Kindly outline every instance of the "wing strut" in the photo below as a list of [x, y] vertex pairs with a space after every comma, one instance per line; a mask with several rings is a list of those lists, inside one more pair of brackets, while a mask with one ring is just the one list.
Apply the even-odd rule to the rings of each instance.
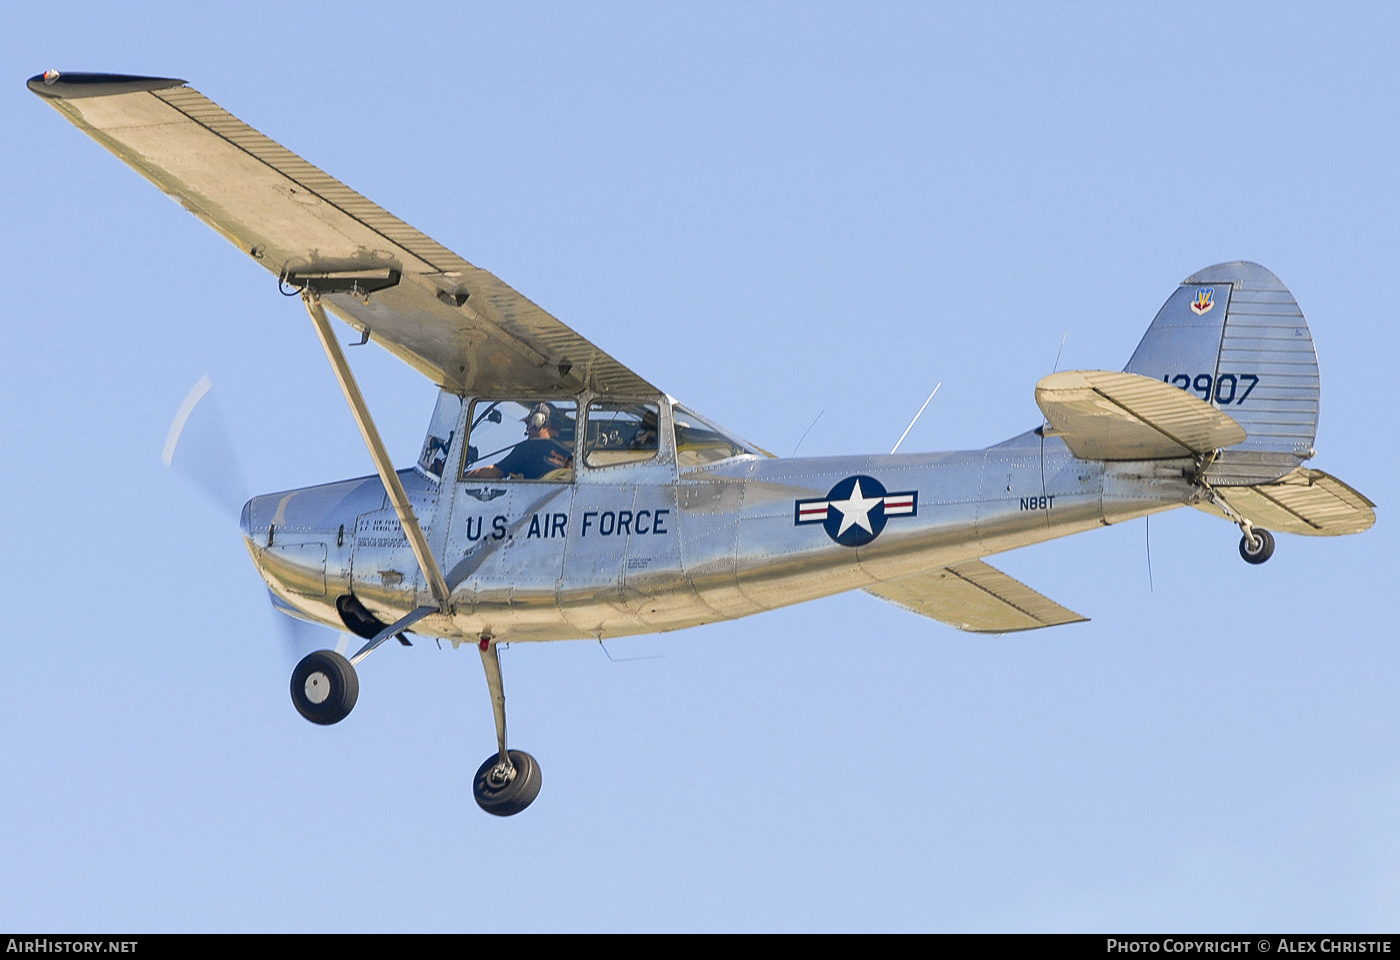
[[338, 341], [334, 335], [325, 311], [316, 295], [310, 291], [303, 293], [303, 300], [381, 479], [417, 561], [424, 574], [431, 593], [441, 612], [448, 613], [450, 592], [418, 522]]

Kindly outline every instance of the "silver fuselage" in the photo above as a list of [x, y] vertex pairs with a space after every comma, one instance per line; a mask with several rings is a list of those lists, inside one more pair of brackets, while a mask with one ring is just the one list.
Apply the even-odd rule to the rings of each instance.
[[[451, 613], [428, 616], [413, 629], [426, 635], [473, 641], [484, 635], [516, 641], [597, 638], [665, 631], [742, 616], [899, 578], [1186, 504], [1193, 498], [1189, 460], [1108, 463], [1076, 459], [1059, 439], [1032, 431], [987, 449], [959, 452], [789, 459], [738, 457], [680, 471], [667, 429], [657, 458], [643, 463], [595, 468], [580, 464], [572, 482], [467, 479], [435, 481], [414, 468], [399, 473], [451, 591]], [[341, 628], [336, 599], [351, 594], [386, 624], [433, 600], [378, 476], [255, 497], [243, 510], [242, 527], [254, 562], [274, 593], [303, 616]], [[825, 497], [840, 481], [856, 475], [876, 478], [887, 491], [917, 492], [917, 512], [889, 518], [874, 540], [856, 547], [839, 544], [820, 523], [797, 523], [798, 502]]]

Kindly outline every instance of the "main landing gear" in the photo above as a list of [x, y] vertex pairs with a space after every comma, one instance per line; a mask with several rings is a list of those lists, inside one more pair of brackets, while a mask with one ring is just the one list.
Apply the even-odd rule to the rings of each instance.
[[475, 800], [485, 812], [499, 816], [511, 816], [525, 809], [538, 795], [542, 783], [539, 765], [532, 756], [522, 751], [508, 750], [506, 743], [505, 699], [496, 643], [490, 635], [483, 635], [478, 645], [492, 699], [499, 751], [482, 763], [474, 779], [473, 790]]
[[488, 813], [499, 816], [510, 816], [525, 809], [538, 795], [542, 783], [539, 765], [531, 755], [522, 751], [509, 750], [509, 762], [504, 762], [498, 753], [488, 757], [477, 771], [473, 785], [474, 798], [480, 807]]
[[1252, 528], [1245, 531], [1240, 541], [1239, 550], [1241, 557], [1247, 562], [1255, 565], [1264, 563], [1272, 556], [1275, 548], [1275, 539], [1269, 531], [1258, 528]]
[[292, 700], [299, 713], [310, 722], [325, 725], [337, 723], [349, 714], [357, 701], [359, 684], [355, 669], [345, 657], [335, 651], [321, 650], [309, 654], [298, 663], [292, 674], [290, 688]]
[[[506, 746], [505, 701], [496, 640], [487, 634], [480, 639], [479, 648], [492, 700], [499, 749], [479, 767], [473, 781], [474, 798], [483, 811], [498, 816], [511, 816], [527, 808], [537, 798], [542, 782], [539, 764], [530, 754]], [[349, 715], [358, 698], [358, 678], [352, 662], [333, 650], [320, 650], [307, 655], [294, 669], [290, 686], [291, 697], [298, 712], [309, 721], [322, 725], [335, 724]], [[406, 619], [385, 629], [354, 658], [359, 660], [395, 631], [412, 624]]]

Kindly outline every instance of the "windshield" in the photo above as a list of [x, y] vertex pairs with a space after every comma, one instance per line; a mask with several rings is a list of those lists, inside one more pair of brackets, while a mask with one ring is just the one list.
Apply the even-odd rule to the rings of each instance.
[[683, 468], [699, 466], [736, 456], [759, 456], [761, 452], [729, 434], [721, 428], [676, 403], [673, 408], [678, 467]]
[[462, 407], [462, 398], [448, 391], [441, 391], [432, 416], [417, 465], [420, 471], [433, 480], [441, 480]]

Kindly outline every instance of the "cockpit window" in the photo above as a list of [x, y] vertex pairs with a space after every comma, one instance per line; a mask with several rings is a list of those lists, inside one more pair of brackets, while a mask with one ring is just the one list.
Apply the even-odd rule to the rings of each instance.
[[584, 447], [584, 460], [589, 467], [603, 467], [644, 461], [654, 458], [659, 450], [658, 424], [659, 420], [659, 407], [652, 403], [635, 403], [623, 401], [595, 401], [589, 404]]
[[441, 390], [431, 419], [417, 466], [422, 473], [436, 481], [441, 480], [460, 415], [463, 399], [455, 394]]
[[679, 405], [673, 407], [678, 466], [682, 469], [698, 467], [720, 460], [743, 455], [760, 456], [760, 451], [733, 437], [719, 427]]
[[477, 399], [471, 405], [467, 452], [463, 464], [462, 479], [569, 481], [574, 477], [574, 453], [577, 428], [577, 405], [573, 399]]

